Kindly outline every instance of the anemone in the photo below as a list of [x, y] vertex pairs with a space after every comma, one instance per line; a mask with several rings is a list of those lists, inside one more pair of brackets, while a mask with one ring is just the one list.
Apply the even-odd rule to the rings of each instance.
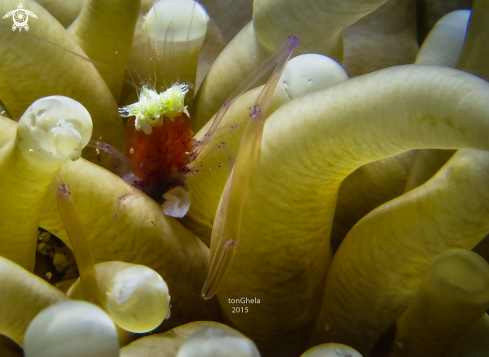
[[[195, 356], [199, 355], [288, 356], [308, 355], [448, 356], [489, 353], [489, 346], [469, 343], [476, 335], [489, 336], [487, 320], [489, 265], [472, 251], [489, 231], [488, 179], [489, 119], [486, 48], [488, 4], [475, 0], [473, 9], [450, 12], [433, 27], [426, 23], [458, 7], [433, 15], [440, 3], [426, 0], [416, 9], [410, 0], [330, 1], [254, 0], [252, 15], [242, 11], [251, 1], [206, 3], [211, 18], [196, 2], [164, 1], [95, 0], [65, 1], [26, 1], [23, 6], [38, 17], [29, 19], [29, 29], [13, 31], [5, 18], [0, 31], [0, 99], [6, 116], [0, 116], [0, 333], [24, 348], [27, 356], [61, 355], [80, 349], [79, 333], [89, 332], [93, 354], [131, 356]], [[163, 197], [177, 203], [190, 196], [190, 207], [178, 208], [181, 220], [164, 214], [173, 211], [125, 181], [138, 182], [133, 144], [123, 150], [133, 132], [143, 129], [139, 142], [172, 125], [196, 136], [185, 139], [184, 162], [168, 169], [172, 178], [163, 188], [184, 187]], [[33, 274], [38, 226], [60, 238], [73, 251], [80, 271], [80, 281], [67, 281], [56, 288]], [[290, 35], [301, 42], [285, 67], [290, 52], [275, 52]], [[15, 356], [20, 351], [2, 338], [0, 350]], [[14, 0], [0, 2], [2, 14], [19, 7]], [[280, 63], [268, 83], [258, 77], [269, 72], [273, 61]], [[178, 95], [159, 93], [169, 87], [178, 89]], [[140, 97], [132, 86], [145, 86]], [[135, 333], [159, 332], [142, 338]], [[51, 329], [42, 329], [58, 316]]]

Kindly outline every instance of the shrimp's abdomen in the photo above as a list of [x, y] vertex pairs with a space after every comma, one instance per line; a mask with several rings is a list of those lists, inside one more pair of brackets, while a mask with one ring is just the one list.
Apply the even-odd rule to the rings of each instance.
[[184, 112], [172, 119], [164, 117], [162, 126], [152, 128], [152, 132], [148, 134], [135, 128], [135, 119], [130, 117], [126, 125], [125, 140], [125, 154], [131, 166], [131, 170], [141, 181], [149, 183], [153, 185], [156, 183], [164, 183], [172, 180], [187, 172], [187, 165], [189, 161], [189, 157], [193, 150], [191, 123], [190, 118]]

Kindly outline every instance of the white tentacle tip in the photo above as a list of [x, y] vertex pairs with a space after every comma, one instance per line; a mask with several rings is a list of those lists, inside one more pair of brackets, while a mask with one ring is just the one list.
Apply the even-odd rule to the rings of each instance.
[[216, 325], [203, 328], [193, 333], [184, 343], [178, 352], [177, 357], [223, 357], [227, 356], [240, 357], [260, 357], [260, 354], [255, 344], [248, 338], [239, 332], [232, 329], [226, 326], [214, 326]]
[[19, 120], [18, 131], [18, 144], [21, 150], [36, 157], [40, 160], [47, 161], [62, 161], [70, 159], [75, 160], [80, 158], [82, 149], [86, 146], [91, 137], [93, 129], [93, 124], [90, 115], [83, 105], [76, 101], [70, 98], [62, 96], [48, 96], [40, 99], [34, 102], [26, 111]]
[[339, 63], [328, 57], [323, 55], [311, 53], [298, 56], [290, 60], [287, 64], [279, 81], [280, 84], [277, 88], [285, 91], [289, 99], [294, 99], [306, 94], [326, 88], [342, 81], [348, 79], [348, 75]]
[[329, 343], [325, 344], [319, 345], [308, 350], [301, 355], [301, 357], [363, 357], [360, 353], [351, 347], [343, 344], [335, 343]]
[[53, 305], [40, 312], [31, 322], [25, 334], [24, 341], [24, 352], [26, 357], [63, 357], [67, 356], [86, 357], [119, 357], [119, 341], [115, 326], [109, 316], [100, 308], [92, 304], [81, 301], [65, 301]]
[[128, 331], [139, 333], [149, 332], [159, 326], [163, 320], [170, 317], [170, 297], [168, 287], [166, 283], [159, 274], [146, 266], [138, 265], [132, 267], [124, 270], [117, 274], [115, 278], [115, 284], [112, 286], [108, 285], [106, 293], [106, 304], [108, 312], [114, 322], [122, 328]]
[[192, 0], [167, 0], [163, 1], [157, 1], [145, 17], [143, 28], [152, 40], [166, 41], [169, 29], [171, 31], [172, 41], [184, 43], [190, 42], [198, 40], [202, 42], [206, 34], [209, 17], [205, 9], [199, 2]]

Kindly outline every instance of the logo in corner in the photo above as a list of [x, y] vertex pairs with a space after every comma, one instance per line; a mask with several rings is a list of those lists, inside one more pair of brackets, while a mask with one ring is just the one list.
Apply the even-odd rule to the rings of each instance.
[[9, 12], [5, 15], [3, 17], [4, 19], [11, 16], [13, 17], [13, 23], [12, 30], [14, 31], [18, 28], [20, 33], [22, 28], [24, 28], [27, 32], [29, 29], [28, 23], [29, 15], [35, 18], [38, 18], [33, 12], [23, 9], [23, 5], [19, 2], [18, 8]]

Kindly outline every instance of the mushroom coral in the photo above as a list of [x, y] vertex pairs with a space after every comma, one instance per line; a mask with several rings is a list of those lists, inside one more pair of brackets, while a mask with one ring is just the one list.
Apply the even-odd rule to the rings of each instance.
[[[459, 69], [414, 63], [417, 47], [413, 3], [405, 0], [292, 1], [282, 0], [254, 0], [253, 18], [222, 51], [197, 93], [188, 103], [195, 129], [201, 129], [194, 137], [204, 145], [197, 160], [200, 172], [187, 175], [185, 188], [192, 194], [189, 213], [180, 221], [164, 215], [159, 204], [107, 170], [111, 158], [92, 149], [84, 150], [84, 159], [66, 162], [58, 173], [69, 186], [95, 262], [120, 261], [148, 266], [166, 281], [172, 298], [171, 317], [158, 328], [163, 331], [195, 320], [221, 320], [244, 333], [255, 342], [263, 356], [296, 356], [305, 351], [309, 339], [311, 346], [330, 341], [349, 345], [366, 357], [384, 331], [404, 314], [434, 258], [450, 248], [470, 250], [489, 232], [487, 189], [489, 138], [489, 84], [485, 81], [487, 30], [487, 3], [476, 1]], [[122, 86], [125, 62], [137, 63], [144, 41], [137, 1], [86, 1], [79, 17], [68, 27], [74, 8], [61, 1], [54, 17], [38, 3], [29, 0], [23, 6], [37, 15], [27, 32], [13, 31], [3, 24], [0, 33], [0, 99], [11, 118], [19, 118], [36, 99], [55, 94], [71, 97], [84, 105], [93, 118], [93, 139], [121, 149], [125, 132], [116, 108], [131, 97]], [[343, 62], [351, 75], [368, 73], [295, 98], [284, 79], [276, 91], [284, 90], [283, 101], [274, 97], [242, 207], [240, 238], [235, 255], [215, 299], [204, 300], [200, 293], [218, 242], [212, 234], [213, 227], [222, 224], [220, 203], [230, 169], [222, 161], [236, 156], [249, 112], [262, 87], [248, 91], [236, 99], [218, 127], [227, 133], [206, 141], [207, 122], [229, 95], [291, 34], [301, 41], [299, 53], [319, 52]], [[403, 194], [413, 157], [405, 152], [414, 149], [460, 149], [431, 180]], [[55, 194], [47, 194], [40, 202], [39, 217], [32, 220], [71, 246], [57, 207]], [[349, 219], [346, 234], [333, 257], [330, 238], [336, 206], [341, 207], [343, 199], [353, 203], [352, 210], [370, 214]], [[23, 326], [14, 328], [17, 343], [34, 315], [30, 309], [23, 315], [20, 296], [16, 301], [0, 302], [0, 308], [18, 313]], [[15, 121], [1, 117], [0, 146], [4, 152], [17, 131]], [[47, 292], [34, 295], [38, 309], [67, 298], [44, 287]], [[359, 179], [345, 191], [341, 183], [363, 173], [369, 169], [375, 181], [367, 188], [358, 187]], [[15, 231], [26, 223], [13, 217], [8, 222], [9, 239], [15, 243]], [[4, 0], [0, 5], [2, 14], [18, 7], [14, 0]], [[41, 284], [37, 281], [30, 287], [10, 291], [12, 299]], [[13, 196], [3, 206], [18, 207], [23, 204]], [[381, 68], [361, 64], [383, 58]], [[357, 195], [367, 197], [365, 206], [351, 198]], [[392, 51], [387, 43], [395, 43], [404, 51]], [[243, 306], [235, 301], [242, 298], [254, 301]], [[227, 152], [217, 150], [225, 140]], [[147, 12], [149, 0], [140, 5]], [[33, 261], [23, 264], [32, 270]]]

